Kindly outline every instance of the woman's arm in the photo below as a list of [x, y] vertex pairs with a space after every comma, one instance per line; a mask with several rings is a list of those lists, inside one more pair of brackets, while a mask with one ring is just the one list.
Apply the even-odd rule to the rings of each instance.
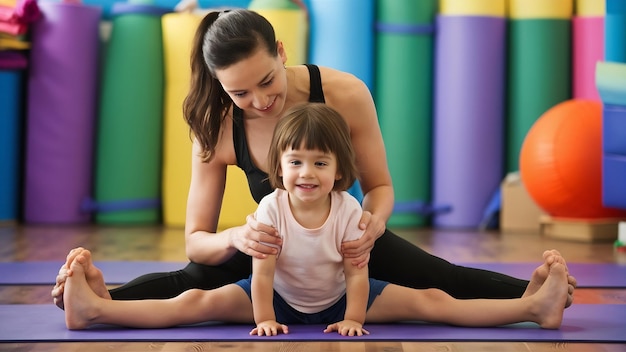
[[388, 169], [385, 148], [374, 103], [368, 88], [364, 83], [352, 75], [325, 68], [321, 71], [324, 91], [328, 105], [334, 108], [342, 115], [349, 125], [352, 142], [355, 150], [360, 176], [360, 182], [364, 194], [363, 209], [380, 218], [383, 222], [387, 221], [393, 211], [394, 199], [391, 176]]
[[186, 254], [191, 261], [202, 264], [213, 265], [221, 264], [229, 259], [239, 250], [246, 254], [259, 258], [264, 258], [269, 254], [276, 253], [276, 249], [262, 244], [260, 242], [274, 243], [280, 245], [280, 238], [277, 237], [276, 230], [271, 227], [251, 221], [255, 228], [248, 224], [227, 229], [217, 233], [217, 226], [225, 189], [227, 164], [224, 160], [223, 153], [218, 149], [213, 159], [207, 163], [203, 162], [198, 154], [200, 146], [194, 142], [192, 153], [192, 168], [190, 185], [187, 203], [185, 230], [186, 248]]
[[394, 204], [394, 195], [390, 172], [388, 168], [386, 154], [375, 106], [369, 90], [365, 84], [352, 75], [329, 69], [322, 69], [322, 81], [327, 103], [337, 110], [346, 120], [350, 128], [351, 138], [356, 154], [360, 177], [360, 181], [364, 196], [362, 205], [364, 211], [361, 222], [361, 228], [366, 230], [360, 240], [343, 243], [344, 256], [354, 258], [353, 264], [363, 265], [367, 264], [368, 257], [375, 240], [383, 234], [388, 220], [392, 213]]

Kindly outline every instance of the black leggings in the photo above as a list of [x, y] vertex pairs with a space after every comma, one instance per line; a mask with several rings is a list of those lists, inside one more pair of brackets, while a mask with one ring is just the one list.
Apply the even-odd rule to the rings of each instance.
[[[371, 253], [369, 265], [370, 277], [413, 288], [438, 288], [457, 298], [520, 298], [529, 282], [494, 272], [459, 266], [432, 255], [387, 230], [377, 241]], [[147, 274], [135, 279], [128, 283], [110, 291], [112, 298], [118, 300], [143, 299], [154, 298], [158, 299], [174, 297], [190, 288], [211, 289], [235, 282], [249, 276], [251, 272], [251, 257], [238, 252], [228, 262], [217, 266], [211, 266], [189, 263], [184, 269], [173, 272]]]

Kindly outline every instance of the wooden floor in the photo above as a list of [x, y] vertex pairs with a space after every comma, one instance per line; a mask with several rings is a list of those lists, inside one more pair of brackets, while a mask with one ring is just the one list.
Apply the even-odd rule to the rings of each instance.
[[[91, 249], [95, 260], [144, 260], [185, 261], [183, 230], [158, 227], [26, 227], [0, 223], [0, 262], [50, 260], [62, 260], [71, 248], [81, 246]], [[386, 351], [390, 352], [417, 351], [626, 351], [626, 344], [551, 343], [523, 342], [498, 343], [476, 342], [213, 342], [191, 342], [111, 342], [83, 343], [20, 343], [0, 344], [0, 351], [172, 351], [343, 351], [351, 352], [364, 351]], [[395, 230], [398, 234], [432, 253], [454, 262], [468, 262], [473, 261], [500, 262], [539, 261], [544, 249], [557, 248], [569, 262], [595, 263], [612, 262], [626, 262], [626, 254], [613, 252], [612, 243], [580, 243], [554, 240], [543, 237], [536, 233], [521, 234], [492, 232], [460, 231], [435, 231], [428, 229]], [[51, 303], [49, 286], [0, 286], [0, 304], [32, 304]], [[626, 289], [579, 289], [575, 292], [574, 304], [596, 304], [601, 303], [626, 304]], [[59, 321], [63, 320], [63, 313], [59, 310]]]

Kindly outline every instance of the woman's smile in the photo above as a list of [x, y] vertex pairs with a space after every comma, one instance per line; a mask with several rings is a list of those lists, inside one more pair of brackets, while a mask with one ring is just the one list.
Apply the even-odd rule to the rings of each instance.
[[263, 112], [266, 112], [270, 110], [273, 106], [275, 102], [277, 97], [275, 96], [274, 96], [271, 101], [267, 106], [260, 108], [257, 109], [261, 111]]

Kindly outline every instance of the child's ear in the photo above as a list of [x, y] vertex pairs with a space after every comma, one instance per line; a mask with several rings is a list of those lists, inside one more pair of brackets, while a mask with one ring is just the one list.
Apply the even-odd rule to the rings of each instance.
[[342, 175], [338, 173], [337, 173], [335, 177], [336, 182], [337, 181], [342, 179]]

